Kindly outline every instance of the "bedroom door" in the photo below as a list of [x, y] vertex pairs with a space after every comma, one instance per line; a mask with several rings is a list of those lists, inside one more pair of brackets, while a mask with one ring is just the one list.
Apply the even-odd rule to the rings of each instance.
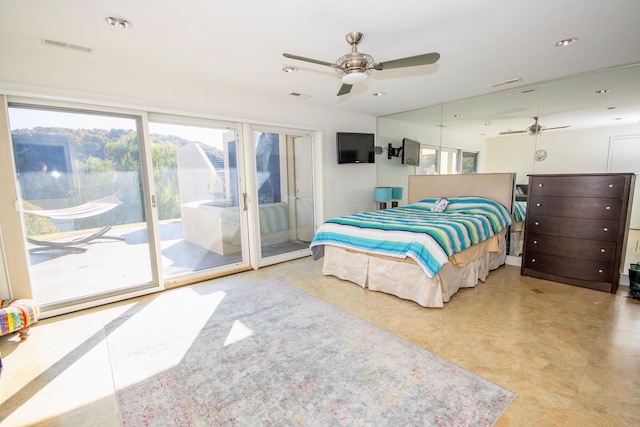
[[[640, 159], [640, 135], [630, 135], [628, 136], [617, 136], [610, 139], [609, 157], [608, 172], [632, 172], [640, 175], [640, 164], [637, 159]], [[627, 276], [630, 264], [640, 262], [640, 181], [636, 175], [635, 189], [633, 195], [633, 200], [632, 204], [628, 238], [621, 266], [621, 272]]]

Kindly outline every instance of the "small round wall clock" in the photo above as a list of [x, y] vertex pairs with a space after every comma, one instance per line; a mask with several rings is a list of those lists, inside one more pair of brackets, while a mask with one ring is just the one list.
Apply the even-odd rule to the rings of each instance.
[[534, 154], [534, 160], [537, 161], [542, 161], [546, 159], [547, 157], [547, 152], [544, 150], [536, 150]]

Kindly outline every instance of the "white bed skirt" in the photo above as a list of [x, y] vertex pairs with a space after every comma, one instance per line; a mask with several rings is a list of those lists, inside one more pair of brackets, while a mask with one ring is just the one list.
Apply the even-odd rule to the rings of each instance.
[[504, 264], [506, 259], [506, 239], [502, 239], [500, 246], [501, 252], [486, 252], [479, 257], [463, 266], [457, 266], [450, 262], [444, 265], [438, 274], [432, 278], [428, 278], [422, 270], [414, 263], [407, 262], [371, 256], [362, 253], [350, 251], [335, 246], [325, 246], [324, 255], [323, 274], [336, 276], [341, 279], [350, 281], [370, 290], [383, 292], [413, 301], [424, 307], [440, 308], [461, 288], [475, 287], [481, 281], [485, 281], [490, 271]]

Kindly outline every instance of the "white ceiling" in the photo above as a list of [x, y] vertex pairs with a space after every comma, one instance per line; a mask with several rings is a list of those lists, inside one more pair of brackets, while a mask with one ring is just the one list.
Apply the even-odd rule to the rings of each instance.
[[[376, 116], [380, 116], [501, 90], [506, 86], [492, 88], [490, 84], [514, 78], [523, 79], [515, 87], [640, 62], [640, 2], [636, 0], [547, 0], [525, 1], [501, 0], [405, 0], [398, 2], [345, 1], [255, 0], [190, 0], [181, 2], [165, 0], [25, 0], [15, 1], [1, 0], [0, 5], [0, 82], [84, 90], [83, 81], [91, 83], [94, 92], [100, 92], [99, 82], [108, 82], [116, 76], [136, 82], [140, 95], [160, 88], [144, 86], [144, 81], [159, 78], [195, 83], [208, 89], [203, 97], [221, 93], [255, 94], [265, 99], [290, 101], [292, 91], [309, 96], [297, 101]], [[442, 55], [437, 64], [398, 70], [379, 71], [363, 84], [355, 85], [350, 95], [336, 96], [341, 83], [332, 68], [283, 58], [284, 52], [330, 62], [350, 51], [344, 34], [357, 30], [365, 35], [358, 49], [381, 62], [437, 51]], [[42, 44], [43, 38], [91, 48], [91, 54]], [[110, 15], [128, 18], [134, 24], [125, 30], [108, 26], [103, 19]], [[576, 36], [579, 42], [563, 49], [555, 46], [556, 41]], [[281, 71], [284, 66], [295, 66], [299, 71], [287, 74]], [[387, 93], [382, 97], [371, 96], [378, 91]]]

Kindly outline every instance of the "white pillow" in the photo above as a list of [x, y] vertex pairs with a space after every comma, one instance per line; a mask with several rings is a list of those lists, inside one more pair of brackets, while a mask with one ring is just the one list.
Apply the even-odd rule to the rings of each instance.
[[449, 203], [448, 199], [443, 197], [438, 200], [432, 208], [431, 210], [436, 213], [440, 213], [444, 212]]

